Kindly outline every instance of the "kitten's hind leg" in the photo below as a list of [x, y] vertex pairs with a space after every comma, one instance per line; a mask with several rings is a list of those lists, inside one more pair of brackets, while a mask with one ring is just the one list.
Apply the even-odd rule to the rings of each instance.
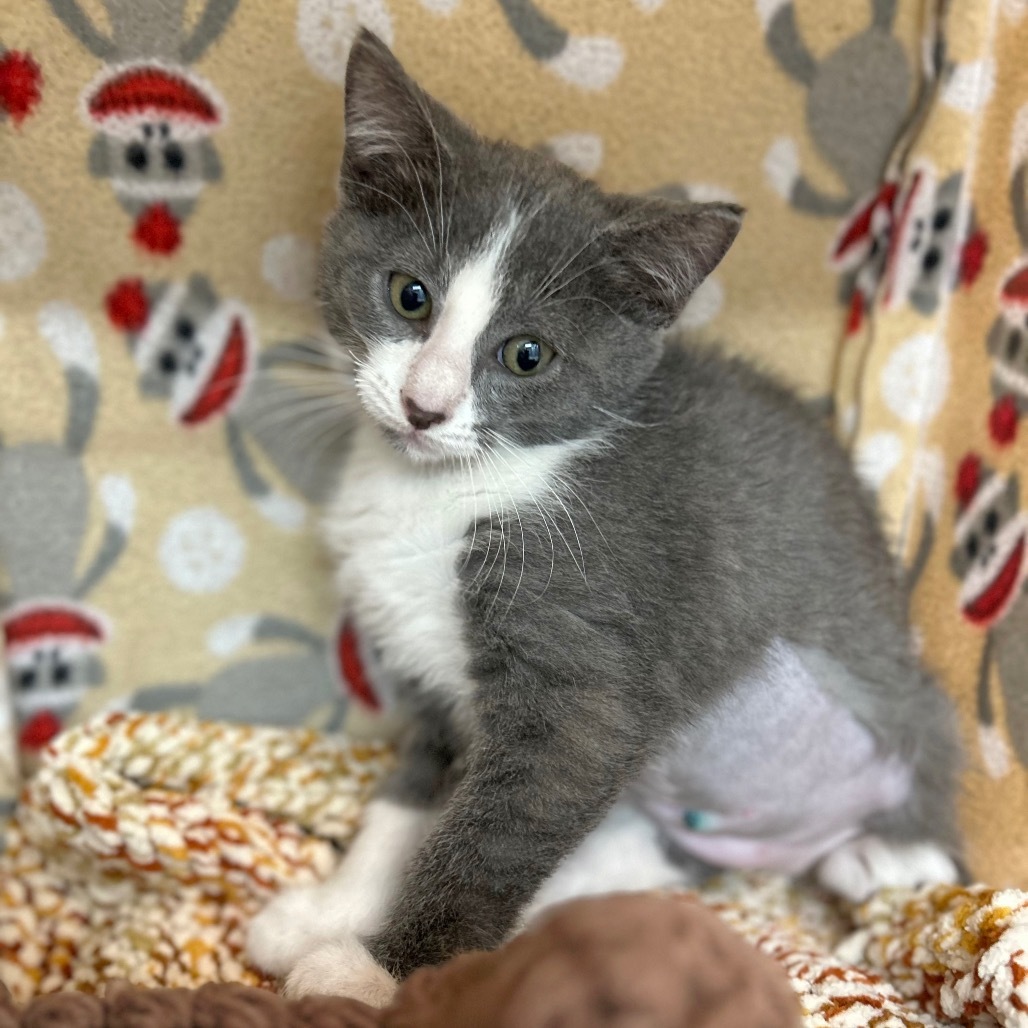
[[541, 887], [522, 915], [518, 928], [550, 906], [578, 897], [618, 892], [698, 885], [701, 873], [689, 864], [678, 862], [670, 857], [660, 837], [657, 824], [624, 799], [615, 805], [604, 820], [558, 867], [554, 873]]

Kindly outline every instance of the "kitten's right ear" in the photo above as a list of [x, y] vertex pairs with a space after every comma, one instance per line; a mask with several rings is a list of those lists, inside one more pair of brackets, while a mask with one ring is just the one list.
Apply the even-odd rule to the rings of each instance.
[[450, 142], [457, 132], [470, 133], [449, 112], [420, 89], [382, 41], [367, 29], [361, 29], [351, 48], [345, 75], [345, 142], [340, 185], [343, 198], [359, 206], [385, 209], [410, 200], [412, 192], [419, 200], [441, 171], [440, 164], [447, 156]]

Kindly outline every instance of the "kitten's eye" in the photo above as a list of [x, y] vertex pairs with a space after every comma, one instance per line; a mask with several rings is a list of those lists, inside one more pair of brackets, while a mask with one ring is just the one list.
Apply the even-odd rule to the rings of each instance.
[[423, 320], [429, 316], [432, 306], [431, 298], [426, 288], [420, 281], [402, 273], [394, 272], [390, 277], [390, 296], [393, 307], [402, 317], [412, 320]]
[[551, 361], [555, 354], [553, 348], [546, 343], [533, 337], [519, 336], [508, 341], [500, 348], [498, 359], [507, 369], [519, 376], [530, 376], [539, 372]]

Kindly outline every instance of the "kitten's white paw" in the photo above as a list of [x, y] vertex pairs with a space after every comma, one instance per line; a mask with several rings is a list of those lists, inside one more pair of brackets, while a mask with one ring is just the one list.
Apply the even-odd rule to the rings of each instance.
[[343, 996], [359, 1000], [377, 1008], [385, 1007], [391, 1002], [397, 989], [397, 983], [372, 957], [364, 945], [355, 936], [323, 944], [304, 955], [289, 974], [282, 993], [291, 1000], [313, 995]]
[[325, 923], [323, 890], [317, 886], [290, 889], [277, 896], [252, 920], [247, 930], [246, 953], [251, 962], [267, 973], [278, 976], [288, 974], [306, 953], [323, 944], [331, 937], [331, 925]]
[[929, 842], [906, 843], [886, 840], [874, 835], [865, 835], [848, 842], [822, 860], [815, 873], [820, 885], [853, 902], [863, 902], [879, 889], [889, 887], [912, 888], [924, 885], [954, 883], [960, 876], [954, 860], [937, 845]]

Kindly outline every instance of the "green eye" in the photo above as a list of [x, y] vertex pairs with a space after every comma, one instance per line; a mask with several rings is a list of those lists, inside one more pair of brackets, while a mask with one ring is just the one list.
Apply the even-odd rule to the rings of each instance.
[[515, 374], [522, 377], [534, 375], [541, 371], [554, 357], [555, 352], [549, 344], [529, 336], [519, 336], [507, 341], [499, 350], [498, 359], [502, 365]]
[[427, 289], [420, 281], [406, 274], [395, 272], [390, 275], [389, 287], [391, 302], [398, 314], [409, 320], [423, 320], [431, 314], [432, 302]]

